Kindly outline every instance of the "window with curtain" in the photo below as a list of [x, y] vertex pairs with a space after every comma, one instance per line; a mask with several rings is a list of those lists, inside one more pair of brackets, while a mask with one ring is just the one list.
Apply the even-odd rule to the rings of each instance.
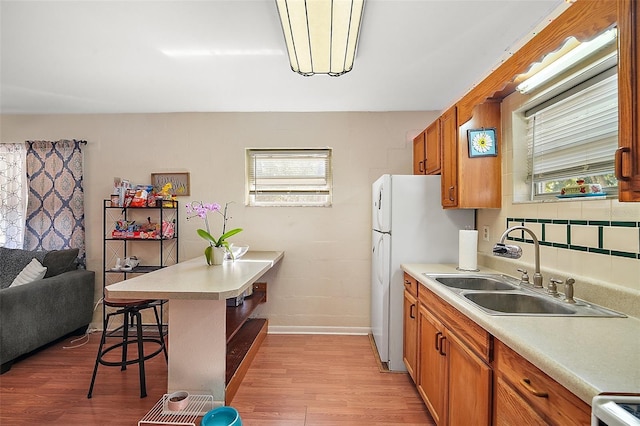
[[599, 183], [607, 193], [617, 192], [617, 181], [614, 175], [614, 154], [618, 144], [618, 112], [617, 67], [613, 67], [549, 100], [526, 111], [525, 116], [527, 129], [528, 169], [527, 179], [533, 186], [532, 197], [537, 198], [559, 194], [561, 189], [570, 184], [575, 184], [577, 179], [584, 179], [586, 183]]
[[82, 148], [87, 141], [73, 140], [60, 140], [58, 141], [27, 141], [26, 172], [29, 193], [26, 214], [24, 248], [30, 250], [57, 250], [71, 248], [79, 248], [78, 262], [84, 267], [86, 258], [85, 247], [84, 199], [83, 180], [83, 159]]
[[307, 206], [324, 207], [331, 206], [332, 200], [332, 182], [331, 163], [332, 151], [329, 147], [320, 149], [246, 149], [246, 203], [250, 206]]
[[28, 188], [26, 174], [26, 148], [24, 143], [0, 143], [0, 247], [23, 249], [27, 204], [27, 198]]

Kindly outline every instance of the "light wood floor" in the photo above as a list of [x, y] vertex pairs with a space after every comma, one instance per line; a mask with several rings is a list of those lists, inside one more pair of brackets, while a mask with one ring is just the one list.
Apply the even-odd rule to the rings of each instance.
[[[284, 335], [268, 335], [231, 405], [239, 410], [244, 426], [261, 425], [287, 426], [292, 425], [430, 425], [434, 424], [407, 374], [379, 372], [368, 336]], [[131, 366], [124, 373], [114, 367], [100, 366], [92, 399], [86, 398], [99, 338], [99, 334], [92, 334], [88, 345], [66, 350], [72, 339], [65, 339], [14, 364], [12, 369], [0, 377], [0, 424], [4, 426], [41, 424], [66, 425], [135, 425], [166, 392], [166, 363], [159, 355], [146, 363], [148, 396], [140, 400], [137, 366]]]

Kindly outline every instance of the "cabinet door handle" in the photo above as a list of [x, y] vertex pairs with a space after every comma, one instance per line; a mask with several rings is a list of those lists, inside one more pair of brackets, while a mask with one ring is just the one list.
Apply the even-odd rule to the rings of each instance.
[[546, 392], [540, 391], [534, 388], [531, 384], [531, 383], [530, 379], [526, 378], [525, 378], [520, 381], [521, 384], [526, 390], [532, 394], [537, 397], [544, 398], [548, 398], [548, 393]]
[[439, 352], [440, 352], [440, 339], [442, 335], [442, 333], [441, 332], [437, 332], [435, 335], [435, 350]]
[[623, 175], [622, 166], [622, 159], [623, 153], [629, 153], [631, 152], [630, 148], [626, 147], [619, 147], [615, 152], [615, 177], [620, 181], [628, 181], [631, 179], [628, 177]]
[[404, 284], [407, 286], [410, 286], [411, 285], [411, 281], [409, 280], [404, 280]]
[[448, 196], [450, 201], [455, 201], [454, 197], [453, 196], [453, 192], [455, 188], [454, 186], [450, 186], [449, 190], [449, 194]]
[[444, 336], [442, 336], [440, 340], [440, 345], [439, 351], [440, 355], [445, 356], [447, 355], [444, 349], [445, 347], [444, 343], [446, 342], [447, 338]]
[[419, 164], [419, 170], [422, 174], [425, 170], [424, 169], [424, 161], [420, 161]]
[[416, 318], [414, 313], [414, 309], [416, 305], [414, 304], [413, 303], [410, 307], [410, 317], [411, 319], [415, 319]]

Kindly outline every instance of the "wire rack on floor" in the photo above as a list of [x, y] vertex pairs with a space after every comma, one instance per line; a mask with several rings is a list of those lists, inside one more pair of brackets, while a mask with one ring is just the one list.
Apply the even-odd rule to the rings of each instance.
[[187, 406], [183, 410], [175, 411], [167, 409], [167, 401], [170, 394], [164, 394], [163, 396], [145, 416], [138, 422], [138, 426], [145, 425], [173, 425], [196, 426], [196, 420], [199, 416], [203, 416], [208, 411], [214, 408], [213, 396], [209, 395], [189, 395], [189, 401]]

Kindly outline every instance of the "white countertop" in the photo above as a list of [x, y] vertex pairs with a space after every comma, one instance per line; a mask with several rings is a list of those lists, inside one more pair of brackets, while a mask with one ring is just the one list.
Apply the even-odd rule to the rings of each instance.
[[170, 299], [207, 300], [222, 300], [240, 295], [268, 270], [283, 258], [284, 253], [279, 251], [249, 251], [242, 258], [235, 261], [225, 261], [222, 265], [208, 266], [203, 255], [199, 257], [144, 274], [107, 286], [106, 293], [110, 298], [137, 299]]
[[[402, 269], [486, 330], [590, 405], [594, 396], [603, 393], [629, 393], [640, 394], [640, 319], [632, 317], [622, 318], [557, 317], [515, 316], [492, 316], [473, 305], [462, 300], [444, 286], [427, 277], [422, 273], [463, 273], [456, 270], [454, 265], [430, 264], [402, 264]], [[480, 267], [480, 273], [501, 273], [490, 269]]]

